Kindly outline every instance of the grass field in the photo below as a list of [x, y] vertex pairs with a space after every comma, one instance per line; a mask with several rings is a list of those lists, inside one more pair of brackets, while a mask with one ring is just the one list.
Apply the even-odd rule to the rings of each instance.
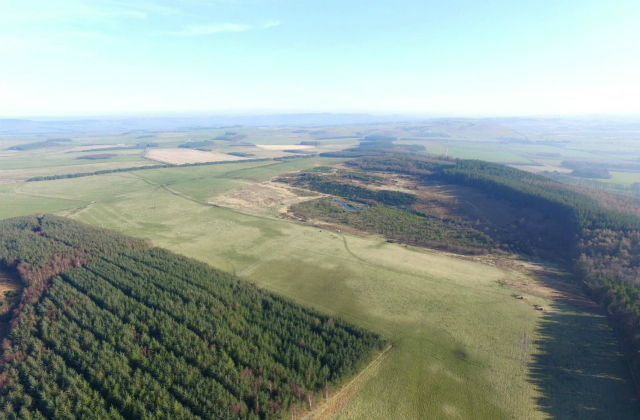
[[140, 150], [133, 154], [129, 151], [126, 153], [118, 151], [118, 156], [105, 160], [95, 160], [77, 159], [77, 157], [90, 153], [79, 153], [54, 155], [50, 156], [36, 154], [14, 160], [14, 158], [2, 158], [2, 165], [0, 168], [0, 180], [23, 180], [37, 176], [41, 176], [88, 172], [94, 172], [100, 170], [131, 167], [137, 167], [156, 164], [158, 163], [140, 157]]
[[600, 181], [623, 185], [628, 187], [635, 183], [640, 182], [640, 172], [624, 172], [610, 171], [611, 178], [602, 180]]
[[[88, 223], [112, 228], [131, 235], [152, 238], [153, 243], [242, 276], [267, 289], [380, 333], [395, 344], [389, 354], [357, 388], [355, 393], [322, 418], [351, 419], [547, 419], [636, 419], [638, 413], [621, 354], [617, 353], [615, 339], [603, 316], [522, 292], [500, 283], [526, 279], [524, 274], [442, 254], [307, 226], [272, 217], [265, 217], [205, 204], [209, 198], [294, 170], [326, 164], [320, 157], [279, 162], [242, 162], [199, 167], [159, 169], [74, 179], [0, 185], [1, 216], [54, 211]], [[534, 311], [532, 304], [542, 305], [546, 311]], [[513, 294], [524, 294], [525, 300], [514, 299]]]
[[[254, 158], [270, 158], [292, 154], [281, 151], [300, 147], [300, 142], [309, 141], [318, 142], [318, 146], [308, 149], [314, 152], [334, 151], [355, 146], [367, 133], [382, 133], [400, 138], [399, 142], [423, 145], [427, 153], [442, 154], [448, 149], [449, 156], [456, 158], [473, 158], [509, 164], [526, 165], [525, 169], [538, 170], [537, 164], [551, 165], [548, 169], [553, 170], [564, 160], [583, 160], [613, 164], [631, 162], [640, 158], [640, 153], [633, 139], [612, 133], [604, 138], [589, 133], [556, 135], [551, 131], [540, 134], [528, 133], [527, 138], [506, 128], [491, 124], [456, 121], [422, 124], [374, 124], [367, 126], [338, 126], [301, 130], [297, 127], [246, 127], [211, 129], [190, 129], [182, 131], [156, 133], [134, 132], [96, 134], [88, 133], [71, 136], [73, 141], [54, 147], [20, 152], [9, 150], [0, 150], [1, 165], [0, 170], [0, 180], [21, 180], [28, 177], [79, 172], [92, 172], [97, 170], [136, 166], [155, 163], [141, 157], [142, 149], [113, 149], [119, 155], [106, 161], [90, 161], [76, 159], [83, 153], [68, 151], [98, 145], [125, 144], [129, 147], [139, 143], [150, 142], [158, 143], [157, 147], [150, 148], [151, 156], [155, 153], [163, 154], [188, 141], [212, 141], [211, 146], [206, 148], [218, 153], [244, 152], [252, 154]], [[248, 136], [238, 143], [213, 139], [226, 133], [227, 130]], [[3, 142], [7, 146], [45, 140], [42, 136], [22, 139], [9, 138]], [[423, 132], [440, 133], [445, 137], [419, 137]], [[630, 182], [621, 174], [619, 179], [612, 182], [626, 185]]]

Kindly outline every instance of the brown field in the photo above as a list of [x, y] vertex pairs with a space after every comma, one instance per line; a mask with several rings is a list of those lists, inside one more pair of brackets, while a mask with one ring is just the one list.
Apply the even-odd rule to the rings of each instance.
[[126, 147], [126, 144], [107, 144], [103, 145], [96, 145], [78, 146], [67, 150], [67, 152], [77, 152], [88, 151], [98, 149], [102, 149], [115, 148]]
[[208, 162], [236, 161], [241, 160], [245, 160], [246, 158], [221, 153], [211, 152], [206, 152], [198, 150], [188, 149], [182, 149], [176, 148], [174, 149], [156, 149], [148, 150], [144, 157], [148, 159], [164, 163], [173, 164], [201, 163]]
[[295, 204], [317, 198], [323, 195], [319, 193], [301, 196], [292, 191], [287, 184], [268, 182], [255, 184], [235, 190], [227, 194], [212, 198], [209, 203], [223, 207], [227, 207], [240, 210], [245, 210], [259, 214], [278, 215], [282, 213], [286, 213], [288, 207]]

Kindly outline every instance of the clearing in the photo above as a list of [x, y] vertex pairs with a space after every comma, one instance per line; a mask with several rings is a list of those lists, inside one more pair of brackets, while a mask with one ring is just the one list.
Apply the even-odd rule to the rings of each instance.
[[4, 338], [9, 331], [10, 326], [8, 320], [6, 319], [8, 314], [13, 308], [12, 304], [16, 299], [16, 294], [21, 287], [18, 275], [14, 270], [0, 269], [0, 342]]
[[289, 186], [285, 184], [268, 181], [262, 183], [249, 185], [249, 186], [231, 191], [230, 193], [214, 197], [208, 202], [214, 205], [253, 212], [260, 214], [265, 214], [276, 216], [282, 213], [286, 213], [288, 207], [295, 204], [320, 197], [320, 193], [315, 194], [311, 193], [304, 195], [295, 194]]

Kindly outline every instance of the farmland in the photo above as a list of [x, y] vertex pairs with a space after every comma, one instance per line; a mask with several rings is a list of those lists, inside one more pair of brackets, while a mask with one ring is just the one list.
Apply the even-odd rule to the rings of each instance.
[[[606, 359], [616, 342], [610, 331], [598, 337], [598, 343], [585, 348], [592, 329], [608, 331], [604, 316], [552, 301], [542, 293], [525, 293], [526, 300], [515, 300], [512, 295], [524, 293], [507, 284], [537, 281], [532, 273], [502, 268], [491, 264], [389, 243], [373, 237], [360, 237], [297, 224], [240, 205], [233, 209], [211, 206], [207, 202], [268, 180], [280, 174], [337, 162], [315, 158], [278, 162], [242, 162], [199, 167], [158, 169], [92, 177], [28, 183], [5, 184], [3, 194], [14, 199], [15, 206], [2, 209], [8, 214], [55, 211], [94, 225], [113, 228], [130, 235], [151, 238], [154, 244], [197, 259], [249, 279], [264, 288], [333, 316], [338, 316], [376, 332], [395, 344], [393, 349], [348, 398], [343, 399], [332, 411], [336, 418], [469, 418], [544, 418], [565, 414], [571, 418], [597, 418], [612, 406], [618, 407], [617, 418], [633, 418], [633, 397], [624, 382], [626, 371], [621, 357]], [[571, 389], [581, 389], [581, 408], [568, 398]], [[592, 402], [606, 388], [609, 408]], [[543, 287], [546, 270], [538, 266], [539, 278]], [[553, 366], [568, 366], [560, 377]], [[542, 312], [533, 310], [533, 303], [549, 309]], [[578, 349], [583, 353], [580, 360], [572, 356]]]
[[240, 160], [244, 158], [218, 153], [207, 152], [203, 151], [186, 149], [152, 149], [146, 153], [145, 158], [163, 163], [174, 164], [182, 164], [208, 162], [233, 161]]
[[[635, 131], [620, 131], [603, 124], [590, 126], [583, 121], [532, 121], [514, 118], [494, 121], [437, 121], [425, 123], [408, 123], [334, 126], [311, 129], [296, 127], [236, 127], [231, 131], [227, 128], [195, 128], [161, 131], [134, 130], [122, 133], [112, 129], [102, 133], [90, 132], [69, 134], [65, 142], [55, 143], [50, 147], [23, 151], [0, 149], [0, 158], [3, 162], [0, 172], [0, 180], [23, 180], [34, 176], [86, 172], [119, 167], [135, 167], [155, 164], [154, 155], [162, 162], [176, 163], [199, 162], [246, 157], [253, 159], [293, 156], [297, 153], [319, 153], [335, 151], [355, 145], [368, 134], [382, 134], [393, 137], [406, 144], [422, 146], [427, 153], [439, 155], [446, 154], [455, 158], [475, 158], [517, 166], [529, 171], [568, 172], [562, 165], [563, 161], [582, 161], [606, 165], [614, 176], [603, 184], [604, 188], [627, 189], [638, 180], [640, 152], [635, 145]], [[48, 137], [38, 134], [32, 136], [21, 134], [5, 138], [4, 145], [9, 147], [46, 142]], [[118, 155], [106, 161], [97, 161], [90, 164], [81, 158], [83, 153], [104, 150]], [[202, 143], [205, 151], [182, 149], [176, 152], [177, 146]], [[176, 153], [191, 153], [200, 155], [177, 159]], [[146, 153], [143, 146], [147, 144], [151, 144]], [[205, 152], [218, 153], [214, 157]]]
[[164, 250], [151, 248], [149, 242], [90, 227], [68, 219], [47, 215], [6, 219], [1, 224], [0, 257], [5, 265], [18, 271], [24, 287], [10, 333], [3, 341], [1, 406], [3, 417], [54, 418], [78, 416], [99, 419], [207, 419], [211, 418], [269, 420], [298, 412], [298, 404], [306, 403], [309, 410], [347, 375], [354, 375], [371, 355], [387, 345], [375, 334], [335, 319], [310, 311], [227, 274]]
[[[250, 153], [252, 159], [295, 155], [284, 150], [304, 149], [313, 153], [339, 150], [356, 144], [366, 130], [361, 127], [329, 127], [323, 130], [269, 129], [236, 129], [245, 138], [236, 143], [215, 139], [227, 129], [155, 133], [139, 140], [140, 133], [74, 139], [71, 143], [42, 150], [1, 152], [0, 218], [50, 212], [153, 241], [154, 245], [198, 260], [251, 281], [260, 287], [330, 316], [336, 316], [381, 335], [394, 346], [318, 416], [324, 419], [512, 418], [523, 419], [568, 418], [572, 419], [636, 418], [638, 409], [622, 354], [605, 315], [595, 306], [577, 304], [563, 294], [569, 286], [575, 295], [583, 295], [562, 270], [540, 260], [522, 261], [511, 255], [462, 256], [389, 242], [383, 237], [321, 223], [306, 225], [282, 216], [287, 207], [316, 200], [321, 195], [271, 181], [284, 174], [341, 164], [345, 159], [314, 156], [281, 160], [241, 161], [201, 166], [161, 168], [37, 182], [21, 182], [31, 176], [77, 173], [157, 164], [143, 157], [143, 149], [102, 147], [117, 155], [107, 161], [78, 160], [85, 153], [97, 154], [95, 143], [107, 145], [159, 142], [159, 147], [146, 150], [168, 153], [188, 141], [210, 141], [212, 153]], [[443, 136], [417, 138], [399, 125], [376, 126], [377, 131], [409, 137], [401, 142], [425, 146], [425, 151], [459, 157], [478, 157], [493, 161], [554, 169], [569, 157], [584, 159], [599, 154], [598, 148], [553, 147], [541, 144], [505, 144], [494, 138], [506, 133], [501, 128], [491, 135], [479, 128], [443, 124], [430, 128]], [[442, 204], [454, 196], [467, 197], [460, 205], [484, 203], [462, 187], [403, 185], [398, 177], [402, 191], [436, 195]], [[611, 179], [631, 185], [633, 177]], [[433, 207], [430, 214], [441, 215], [443, 208]], [[87, 151], [68, 150], [89, 144]], [[480, 218], [491, 212], [476, 209]], [[424, 135], [427, 129], [411, 128]]]

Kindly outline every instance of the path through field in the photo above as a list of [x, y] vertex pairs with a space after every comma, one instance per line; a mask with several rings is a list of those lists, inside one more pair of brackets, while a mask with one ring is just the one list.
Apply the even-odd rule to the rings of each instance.
[[[637, 419], [638, 409], [621, 354], [616, 351], [615, 337], [603, 316], [528, 290], [519, 290], [517, 284], [543, 276], [545, 268], [529, 273], [481, 261], [469, 261], [443, 253], [385, 242], [378, 238], [356, 236], [245, 211], [208, 205], [209, 198], [268, 180], [281, 173], [325, 163], [309, 159], [285, 162], [242, 162], [209, 166], [138, 171], [134, 173], [33, 183], [21, 187], [30, 195], [14, 193], [17, 186], [7, 184], [1, 192], [16, 205], [7, 211], [31, 213], [33, 208], [69, 211], [71, 217], [98, 226], [109, 227], [134, 236], [151, 238], [154, 244], [197, 259], [225, 270], [237, 272], [258, 285], [333, 316], [341, 317], [381, 334], [395, 346], [374, 370], [375, 374], [362, 376], [355, 393], [344, 399], [330, 417], [337, 419], [573, 419]], [[514, 294], [523, 295], [526, 299], [514, 299]]]

